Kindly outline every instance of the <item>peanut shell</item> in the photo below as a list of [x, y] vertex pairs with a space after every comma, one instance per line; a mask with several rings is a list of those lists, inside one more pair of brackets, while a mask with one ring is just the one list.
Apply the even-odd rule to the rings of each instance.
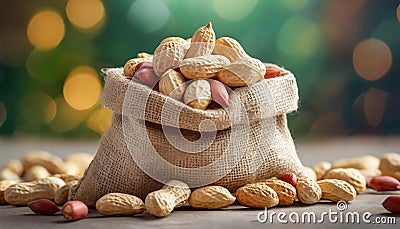
[[211, 78], [217, 76], [218, 72], [225, 66], [229, 65], [229, 61], [226, 57], [219, 55], [208, 55], [206, 56], [198, 56], [193, 58], [189, 58], [182, 61], [179, 66], [182, 73], [187, 79], [206, 79]]
[[207, 108], [211, 101], [211, 88], [210, 83], [206, 80], [196, 80], [192, 82], [187, 86], [184, 96], [184, 103], [194, 108], [203, 110]]
[[266, 70], [265, 66], [260, 60], [253, 58], [248, 58], [244, 59], [240, 59], [221, 69], [218, 73], [218, 78], [220, 81], [228, 86], [236, 87], [245, 86], [250, 86], [262, 80], [264, 77]]
[[192, 207], [200, 209], [218, 209], [222, 208], [227, 207], [232, 204], [233, 204], [236, 199], [229, 191], [229, 190], [221, 186], [207, 186], [205, 187], [199, 188], [193, 191], [190, 196], [189, 201], [189, 203]]
[[210, 55], [214, 49], [215, 43], [215, 34], [210, 21], [208, 24], [204, 26], [199, 28], [193, 35], [191, 39], [191, 42], [190, 47], [187, 52], [185, 56], [185, 59], [199, 56]]

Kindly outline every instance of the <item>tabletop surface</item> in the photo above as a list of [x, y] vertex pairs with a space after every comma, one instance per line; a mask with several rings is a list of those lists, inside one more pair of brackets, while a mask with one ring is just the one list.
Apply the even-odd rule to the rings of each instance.
[[[43, 229], [52, 228], [166, 228], [250, 228], [262, 228], [273, 227], [282, 228], [294, 225], [301, 228], [320, 227], [322, 222], [326, 228], [333, 227], [374, 228], [378, 225], [389, 228], [393, 228], [400, 224], [400, 214], [390, 214], [380, 205], [388, 195], [395, 194], [400, 195], [400, 192], [377, 192], [369, 189], [358, 196], [355, 200], [345, 206], [329, 202], [322, 202], [316, 205], [306, 206], [298, 203], [289, 207], [276, 207], [268, 209], [267, 211], [250, 209], [238, 205], [234, 205], [226, 209], [210, 211], [198, 210], [186, 206], [176, 209], [170, 216], [162, 218], [156, 218], [145, 213], [136, 216], [118, 217], [105, 217], [98, 214], [95, 210], [91, 209], [88, 218], [74, 222], [64, 221], [61, 215], [43, 216], [34, 214], [26, 207], [0, 206], [0, 229], [13, 228], [39, 228]], [[297, 140], [296, 145], [299, 156], [304, 164], [309, 166], [323, 160], [328, 161], [353, 156], [359, 156], [367, 154], [380, 157], [385, 152], [400, 152], [400, 137], [350, 137], [344, 138], [307, 141]], [[39, 139], [25, 138], [27, 139], [0, 138], [0, 158], [2, 162], [21, 157], [28, 151], [34, 149], [46, 150], [60, 156], [64, 156], [76, 152], [86, 152], [95, 153], [98, 145], [98, 141]], [[358, 217], [361, 223], [356, 223]]]

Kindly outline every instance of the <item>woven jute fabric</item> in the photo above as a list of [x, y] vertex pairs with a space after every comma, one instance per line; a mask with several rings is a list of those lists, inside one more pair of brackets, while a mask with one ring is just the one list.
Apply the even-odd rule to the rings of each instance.
[[144, 199], [148, 193], [161, 188], [166, 181], [174, 179], [181, 180], [191, 187], [195, 187], [211, 184], [221, 185], [233, 191], [244, 184], [290, 172], [303, 176], [303, 167], [297, 155], [294, 143], [287, 125], [286, 114], [297, 110], [298, 92], [295, 76], [282, 68], [283, 76], [262, 81], [249, 87], [236, 88], [230, 95], [229, 106], [225, 109], [197, 110], [132, 80], [126, 79], [121, 68], [104, 69], [105, 84], [101, 103], [113, 111], [112, 124], [100, 141], [100, 145], [96, 155], [80, 182], [71, 192], [71, 198], [82, 201], [93, 207], [99, 198], [108, 193], [117, 192], [131, 194]]

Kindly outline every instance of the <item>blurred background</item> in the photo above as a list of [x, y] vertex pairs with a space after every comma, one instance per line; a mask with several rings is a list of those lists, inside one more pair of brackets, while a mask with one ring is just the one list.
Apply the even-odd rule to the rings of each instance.
[[0, 135], [18, 137], [98, 138], [110, 126], [111, 111], [101, 107], [99, 99], [102, 90], [103, 80], [99, 74], [100, 68], [122, 66], [129, 59], [135, 57], [138, 52], [152, 53], [162, 39], [169, 36], [190, 37], [197, 28], [211, 21], [217, 36], [230, 36], [238, 40], [249, 54], [266, 62], [275, 63], [290, 70], [296, 75], [300, 94], [300, 107], [297, 113], [289, 115], [290, 127], [295, 138], [305, 138], [358, 135], [400, 135], [400, 0], [379, 1], [375, 0], [170, 0], [122, 0], [118, 1], [94, 0], [15, 0], [0, 2]]

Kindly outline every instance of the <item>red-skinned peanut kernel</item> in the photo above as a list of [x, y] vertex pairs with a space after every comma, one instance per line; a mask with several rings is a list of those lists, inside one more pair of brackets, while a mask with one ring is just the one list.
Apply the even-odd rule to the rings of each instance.
[[297, 176], [293, 173], [285, 173], [278, 177], [278, 179], [279, 179], [288, 183], [295, 187], [296, 187], [297, 183]]
[[65, 219], [71, 220], [73, 221], [81, 219], [87, 217], [88, 213], [88, 207], [83, 202], [79, 201], [70, 201], [66, 203], [65, 203], [62, 208], [62, 214]]

